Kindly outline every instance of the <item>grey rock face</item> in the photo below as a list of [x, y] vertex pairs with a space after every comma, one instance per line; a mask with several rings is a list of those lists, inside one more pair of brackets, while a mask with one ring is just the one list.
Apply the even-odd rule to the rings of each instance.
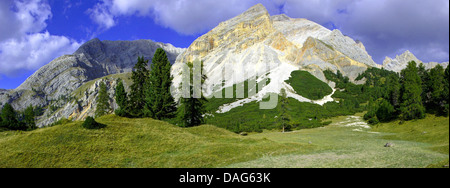
[[401, 72], [401, 70], [405, 69], [410, 61], [415, 61], [419, 66], [419, 64], [423, 64], [427, 70], [435, 67], [439, 64], [445, 68], [448, 66], [448, 62], [439, 63], [433, 62], [426, 63], [418, 59], [414, 54], [407, 50], [403, 54], [399, 55], [397, 55], [395, 59], [389, 58], [391, 57], [386, 57], [384, 61], [383, 62], [383, 67], [384, 69], [396, 72]]
[[[65, 55], [57, 58], [41, 68], [32, 75], [23, 83], [17, 88], [13, 90], [4, 90], [0, 91], [0, 104], [11, 103], [16, 110], [24, 110], [27, 106], [32, 105], [36, 107], [47, 107], [53, 102], [62, 99], [70, 98], [71, 93], [88, 81], [92, 80], [113, 74], [131, 72], [139, 56], [143, 56], [151, 62], [153, 55], [159, 47], [165, 50], [171, 63], [174, 63], [178, 55], [184, 51], [184, 49], [174, 47], [170, 44], [159, 43], [148, 40], [124, 41], [101, 41], [98, 39], [93, 39], [83, 44], [73, 55]], [[52, 122], [58, 118], [56, 117], [44, 122]]]

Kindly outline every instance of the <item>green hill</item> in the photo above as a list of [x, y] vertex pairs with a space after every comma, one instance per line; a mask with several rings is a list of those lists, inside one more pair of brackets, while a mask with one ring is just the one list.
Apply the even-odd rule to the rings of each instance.
[[332, 93], [332, 89], [325, 83], [309, 73], [310, 72], [304, 71], [293, 71], [289, 80], [285, 81], [290, 85], [291, 85], [296, 93], [302, 96], [312, 100], [318, 100]]
[[165, 122], [148, 119], [133, 119], [121, 118], [113, 115], [109, 115], [96, 120], [101, 123], [106, 124], [106, 128], [98, 130], [88, 130], [81, 127], [82, 122], [73, 122], [28, 132], [0, 132], [0, 167], [126, 167], [218, 167], [257, 158], [268, 153], [277, 154], [291, 152], [303, 146], [299, 144], [280, 144], [264, 139], [255, 139], [244, 137], [214, 126], [207, 125], [191, 128], [180, 128]]

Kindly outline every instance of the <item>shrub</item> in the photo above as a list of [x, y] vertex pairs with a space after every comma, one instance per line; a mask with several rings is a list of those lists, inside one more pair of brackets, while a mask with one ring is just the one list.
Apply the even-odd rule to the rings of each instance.
[[95, 119], [90, 116], [86, 118], [86, 119], [82, 125], [84, 128], [89, 129], [100, 129], [106, 127], [106, 125], [102, 124], [99, 123], [95, 121]]

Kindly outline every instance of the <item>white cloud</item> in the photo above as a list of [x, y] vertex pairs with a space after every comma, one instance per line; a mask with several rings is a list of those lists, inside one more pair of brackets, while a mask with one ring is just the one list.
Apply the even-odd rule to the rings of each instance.
[[2, 0], [0, 3], [0, 33], [0, 75], [5, 75], [11, 77], [17, 76], [29, 71], [34, 71], [59, 56], [72, 53], [81, 45], [74, 40], [64, 36], [59, 36], [51, 35], [48, 31], [42, 32], [47, 26], [47, 21], [52, 17], [51, 8], [46, 0]]
[[87, 12], [90, 16], [90, 17], [95, 23], [99, 25], [101, 30], [106, 30], [116, 25], [116, 21], [114, 20], [114, 16], [111, 14], [109, 9], [107, 8], [109, 7], [104, 5], [106, 4], [96, 4], [92, 9], [88, 9]]
[[[189, 35], [196, 34], [212, 29], [221, 22], [233, 17], [243, 12], [252, 6], [258, 3], [263, 3], [271, 13], [279, 13], [278, 6], [283, 5], [285, 0], [277, 0], [273, 1], [269, 0], [186, 0], [166, 0], [162, 1], [152, 0], [101, 0], [103, 1], [89, 10], [88, 13], [93, 21], [103, 28], [110, 28], [107, 26], [114, 26], [114, 21], [120, 16], [129, 16], [133, 15], [142, 16], [146, 16], [152, 18], [155, 22], [164, 27], [170, 28], [181, 34]], [[101, 17], [108, 21], [98, 21]]]
[[73, 53], [80, 45], [80, 44], [73, 40], [63, 36], [57, 36], [51, 35], [47, 32], [43, 33], [38, 33], [27, 35], [20, 39], [13, 39], [0, 43], [0, 74], [11, 76], [18, 74], [23, 70], [36, 70], [60, 55]]

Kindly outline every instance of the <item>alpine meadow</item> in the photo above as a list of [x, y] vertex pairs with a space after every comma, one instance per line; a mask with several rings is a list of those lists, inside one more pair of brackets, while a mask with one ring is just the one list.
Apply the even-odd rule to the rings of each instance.
[[[294, 1], [259, 2], [246, 0], [211, 11], [226, 1], [210, 3], [186, 1], [167, 2], [139, 1], [137, 6], [128, 1], [114, 1], [106, 0], [67, 5], [63, 13], [57, 13], [54, 2], [41, 1], [34, 7], [31, 2], [10, 0], [0, 3], [0, 10], [6, 10], [5, 19], [19, 20], [21, 11], [32, 17], [34, 30], [21, 26], [14, 35], [0, 28], [0, 87], [21, 70], [11, 71], [25, 60], [30, 68], [42, 56], [53, 58], [39, 65], [14, 89], [0, 89], [0, 168], [445, 168], [449, 167], [449, 86], [448, 39], [440, 35], [444, 31], [437, 29], [432, 37], [418, 40], [422, 46], [411, 46], [415, 41], [398, 42], [417, 33], [402, 28], [403, 35], [379, 46], [376, 41], [391, 37], [395, 19], [382, 21], [388, 28], [372, 31], [378, 35], [372, 38], [366, 32], [374, 27], [356, 20], [355, 14], [364, 11], [356, 8], [371, 0], [362, 0], [360, 4], [341, 2], [334, 12], [327, 13], [335, 16], [324, 21], [308, 11], [298, 9], [304, 5]], [[29, 57], [8, 56], [8, 47], [12, 48], [18, 42], [25, 46], [15, 54], [37, 46]], [[54, 35], [56, 31], [71, 33], [73, 37], [83, 35], [83, 40]], [[56, 24], [79, 24], [69, 32], [63, 27], [54, 29]], [[434, 37], [447, 42], [443, 47], [434, 41]], [[147, 39], [143, 37], [174, 43], [182, 47]], [[79, 19], [68, 22], [79, 11]], [[329, 6], [338, 6], [322, 1], [317, 1]], [[198, 3], [194, 8], [185, 2]], [[387, 56], [402, 52], [393, 59]], [[39, 44], [22, 44], [36, 40]], [[40, 16], [45, 13], [43, 21], [38, 23]], [[213, 7], [202, 9], [203, 3]], [[375, 18], [366, 18], [372, 25]], [[380, 54], [384, 55], [384, 61], [380, 63]], [[441, 24], [448, 27], [448, 21]]]

